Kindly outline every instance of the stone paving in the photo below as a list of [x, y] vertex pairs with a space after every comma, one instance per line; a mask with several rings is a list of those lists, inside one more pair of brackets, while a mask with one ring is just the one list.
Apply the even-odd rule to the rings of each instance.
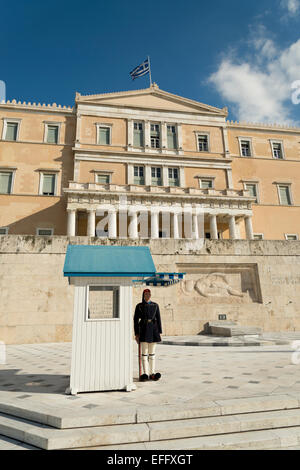
[[[201, 347], [157, 344], [157, 371], [161, 372], [162, 378], [157, 382], [152, 381], [143, 383], [138, 382], [138, 368], [137, 347], [134, 343], [134, 379], [138, 388], [131, 392], [120, 391], [89, 393], [82, 393], [75, 396], [64, 395], [69, 382], [71, 343], [45, 343], [47, 344], [8, 345], [6, 363], [0, 366], [0, 400], [10, 398], [23, 402], [27, 399], [50, 405], [76, 410], [80, 408], [92, 413], [95, 407], [112, 408], [154, 406], [169, 404], [177, 405], [202, 402], [207, 400], [228, 399], [300, 392], [300, 354], [297, 362], [290, 344], [263, 346], [229, 346], [223, 347], [205, 346]], [[300, 333], [273, 334], [279, 339], [288, 343], [300, 338]], [[14, 445], [14, 441], [4, 438], [0, 442], [0, 449], [8, 448]], [[187, 338], [177, 337], [177, 341], [187, 342]], [[164, 341], [172, 341], [173, 338], [164, 337]]]

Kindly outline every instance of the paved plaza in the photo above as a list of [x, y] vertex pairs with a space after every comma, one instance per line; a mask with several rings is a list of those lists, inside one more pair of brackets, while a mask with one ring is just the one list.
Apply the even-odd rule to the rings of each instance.
[[[177, 344], [157, 344], [157, 371], [161, 372], [163, 378], [158, 382], [151, 381], [143, 383], [138, 382], [138, 368], [137, 345], [134, 343], [134, 380], [138, 388], [131, 392], [119, 391], [92, 393], [82, 393], [72, 397], [64, 393], [69, 384], [71, 349], [71, 343], [56, 343], [17, 345], [7, 345], [6, 350], [6, 364], [0, 366], [0, 401], [11, 400], [20, 405], [26, 401], [33, 407], [35, 403], [49, 408], [53, 407], [73, 413], [91, 415], [95, 409], [119, 409], [151, 407], [160, 407], [167, 404], [178, 406], [199, 403], [206, 401], [278, 395], [300, 395], [300, 366], [291, 346], [293, 340], [300, 340], [300, 332], [282, 334], [276, 333], [268, 335], [269, 340], [286, 343], [260, 346], [196, 346], [187, 345], [195, 342], [195, 337], [163, 337], [165, 341], [171, 343], [177, 340]], [[1, 436], [0, 449], [22, 448], [32, 447]]]

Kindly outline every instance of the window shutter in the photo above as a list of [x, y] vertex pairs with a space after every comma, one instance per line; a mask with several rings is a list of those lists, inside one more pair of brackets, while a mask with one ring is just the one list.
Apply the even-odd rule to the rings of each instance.
[[280, 194], [280, 198], [281, 204], [286, 205], [290, 205], [291, 203], [291, 201], [289, 191], [289, 187], [285, 186], [280, 186], [279, 188]]
[[213, 184], [212, 180], [201, 180], [201, 188], [204, 189], [212, 188]]
[[17, 137], [17, 132], [18, 124], [16, 123], [9, 123], [8, 121], [7, 125], [6, 134], [6, 140], [16, 141]]
[[0, 173], [0, 193], [9, 194], [11, 193], [12, 175], [11, 171], [6, 173], [2, 172], [4, 173]]
[[43, 194], [52, 195], [54, 195], [55, 183], [55, 175], [50, 175], [44, 174], [43, 177]]
[[55, 126], [49, 125], [48, 128], [47, 142], [50, 143], [58, 143], [58, 126]]
[[109, 145], [110, 143], [110, 128], [102, 127], [100, 127], [99, 132], [99, 144], [104, 145]]
[[105, 184], [109, 183], [109, 175], [99, 175], [101, 174], [97, 175], [97, 182], [101, 184]]
[[176, 130], [175, 126], [167, 126], [167, 143], [168, 149], [175, 149], [176, 147]]

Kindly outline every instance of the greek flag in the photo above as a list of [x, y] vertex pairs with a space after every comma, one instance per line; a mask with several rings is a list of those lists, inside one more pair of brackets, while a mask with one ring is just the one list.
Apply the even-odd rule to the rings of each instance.
[[131, 77], [133, 80], [148, 73], [149, 73], [150, 68], [149, 63], [149, 59], [147, 58], [144, 62], [135, 68], [130, 72]]

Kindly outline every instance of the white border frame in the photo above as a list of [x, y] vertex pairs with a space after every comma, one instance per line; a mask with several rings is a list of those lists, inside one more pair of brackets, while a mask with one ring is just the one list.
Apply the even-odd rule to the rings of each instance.
[[[285, 154], [283, 140], [279, 139], [269, 139], [271, 147], [272, 157], [273, 159], [278, 160], [284, 160], [286, 159]], [[274, 143], [278, 143], [282, 145], [281, 146], [282, 158], [278, 158], [274, 156], [274, 152], [273, 145]]]
[[[292, 191], [291, 189], [292, 183], [287, 183], [281, 182], [283, 183], [278, 182], [276, 183], [277, 189], [277, 191], [279, 203], [280, 206], [284, 206], [289, 207], [294, 205], [294, 199], [293, 201]], [[280, 190], [279, 188], [280, 186], [284, 186], [288, 187], [291, 204], [282, 204], [280, 196]]]
[[252, 239], [257, 240], [264, 240], [264, 234], [262, 233], [253, 233], [253, 237], [257, 236], [261, 236], [261, 238], [256, 239], [254, 238]]
[[[62, 122], [50, 121], [44, 121], [44, 143], [48, 144], [49, 145], [60, 145], [61, 143], [61, 128]], [[57, 126], [58, 128], [58, 132], [57, 143], [52, 143], [47, 141], [48, 135], [48, 126]]]
[[[97, 145], [106, 146], [112, 145], [112, 130], [113, 124], [111, 123], [95, 123], [96, 127], [96, 143]], [[103, 144], [99, 142], [100, 134], [100, 128], [108, 128], [109, 130], [109, 144]]]
[[[2, 140], [4, 140], [8, 142], [15, 142], [19, 141], [20, 127], [22, 119], [18, 118], [3, 118], [3, 123], [2, 136]], [[16, 123], [17, 125], [17, 133], [16, 140], [7, 140], [6, 138], [7, 124], [9, 123]]]
[[12, 173], [12, 177], [11, 184], [10, 192], [8, 193], [0, 193], [0, 195], [10, 195], [14, 194], [14, 190], [13, 192], [15, 180], [16, 168], [10, 168], [0, 167], [0, 173]]
[[253, 202], [253, 204], [260, 204], [260, 199], [261, 201], [260, 195], [260, 191], [259, 187], [260, 183], [259, 181], [243, 180], [243, 184], [244, 190], [247, 190], [246, 185], [249, 184], [255, 185], [256, 189], [256, 194], [257, 202]]
[[3, 230], [4, 228], [5, 232], [6, 233], [2, 234], [0, 232], [0, 235], [7, 235], [9, 231], [9, 227], [7, 226], [2, 226], [1, 225], [0, 230]]
[[[203, 176], [198, 176], [197, 178], [199, 181], [199, 188], [202, 189], [215, 189], [215, 179], [216, 177], [214, 176], [210, 176], [212, 177], [208, 176], [207, 177]], [[203, 188], [202, 185], [202, 181], [204, 180], [208, 180], [212, 181], [212, 186], [209, 188]]]
[[[248, 137], [238, 136], [239, 145], [240, 155], [243, 158], [250, 158], [254, 157], [253, 146], [252, 141], [252, 137]], [[241, 143], [242, 141], [246, 141], [249, 142], [250, 146], [250, 155], [248, 156], [244, 156], [242, 153], [242, 148]]]
[[[113, 171], [111, 170], [93, 170], [94, 174], [94, 182], [97, 184], [111, 184], [112, 177]], [[109, 182], [107, 183], [100, 183], [97, 181], [98, 175], [102, 175], [109, 176]]]
[[[88, 322], [93, 322], [114, 321], [119, 321], [120, 323], [121, 317], [121, 309], [120, 311], [121, 304], [121, 300], [120, 285], [102, 284], [87, 284], [86, 287], [86, 293], [85, 314], [85, 321]], [[89, 295], [89, 290], [90, 286], [95, 287], [108, 287], [117, 288], [119, 292], [118, 297], [118, 315], [120, 315], [116, 318], [110, 318], [92, 319], [88, 318]]]
[[[58, 175], [59, 171], [53, 171], [49, 170], [49, 171], [40, 170], [39, 173], [40, 173], [39, 188], [39, 195], [46, 197], [53, 197], [58, 195], [57, 192], [57, 187]], [[52, 195], [44, 195], [42, 192], [43, 187], [43, 183], [44, 175], [54, 175], [55, 177], [54, 194]]]
[[[207, 154], [207, 153], [211, 153], [210, 134], [210, 132], [204, 131], [206, 132], [202, 132], [198, 130], [197, 131], [193, 131], [195, 132], [196, 140], [196, 146], [197, 152]], [[199, 147], [198, 137], [200, 136], [207, 136], [207, 140], [208, 150], [200, 150]]]
[[[285, 233], [284, 236], [285, 234], [285, 239], [289, 241], [295, 241], [299, 240], [299, 238], [298, 234]], [[297, 238], [294, 240], [288, 240], [287, 236], [288, 237], [289, 236], [294, 236]]]

